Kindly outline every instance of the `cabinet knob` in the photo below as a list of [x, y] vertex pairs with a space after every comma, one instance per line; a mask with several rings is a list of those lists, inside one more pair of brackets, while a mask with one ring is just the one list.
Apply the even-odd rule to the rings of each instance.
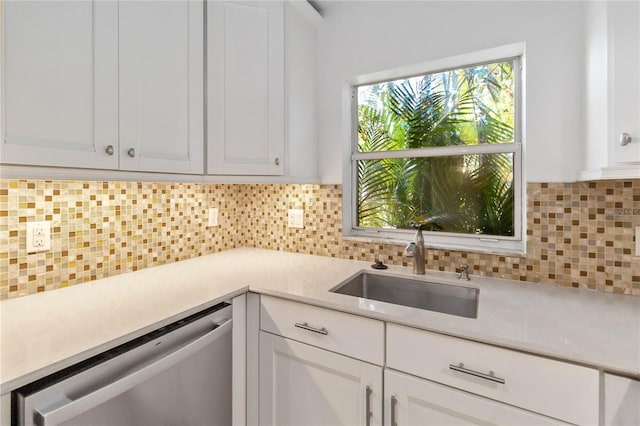
[[127, 152], [128, 156], [132, 158], [134, 158], [136, 153], [135, 154], [135, 150], [134, 148], [130, 148]]
[[110, 156], [112, 156], [114, 153], [114, 146], [112, 145], [108, 145], [105, 150], [106, 154]]
[[275, 165], [278, 166], [280, 165], [280, 161], [279, 158], [275, 158]]
[[619, 140], [620, 146], [625, 146], [629, 144], [632, 140], [631, 136], [627, 133], [625, 132], [620, 135], [620, 139]]

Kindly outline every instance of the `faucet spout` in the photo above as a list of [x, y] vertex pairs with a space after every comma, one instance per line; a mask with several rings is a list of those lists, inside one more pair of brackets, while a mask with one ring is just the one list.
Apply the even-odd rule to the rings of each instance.
[[408, 244], [405, 248], [404, 252], [406, 257], [413, 258], [413, 273], [416, 274], [421, 275], [425, 274], [425, 254], [424, 237], [422, 231], [422, 225], [420, 225], [414, 237], [414, 241]]

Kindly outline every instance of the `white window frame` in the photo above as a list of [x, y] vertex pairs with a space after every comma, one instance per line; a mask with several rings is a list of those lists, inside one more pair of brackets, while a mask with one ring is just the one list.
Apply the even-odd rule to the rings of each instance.
[[[412, 239], [416, 231], [404, 229], [392, 229], [366, 228], [357, 226], [357, 161], [390, 158], [432, 157], [508, 153], [513, 153], [514, 199], [514, 236], [480, 235], [429, 231], [425, 232], [425, 244], [432, 248], [504, 254], [524, 255], [526, 251], [526, 196], [523, 154], [524, 134], [524, 65], [525, 59], [524, 44], [514, 44], [422, 64], [357, 77], [349, 82], [350, 112], [349, 116], [350, 152], [343, 180], [343, 224], [344, 236], [348, 239], [404, 244]], [[373, 84], [489, 63], [515, 60], [514, 96], [514, 143], [445, 146], [393, 151], [369, 152], [358, 152], [358, 137], [357, 133], [358, 111], [357, 86]]]

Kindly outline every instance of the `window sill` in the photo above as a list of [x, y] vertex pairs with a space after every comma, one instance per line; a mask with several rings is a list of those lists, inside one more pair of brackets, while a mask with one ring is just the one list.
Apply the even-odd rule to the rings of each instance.
[[[476, 245], [460, 243], [459, 244], [451, 243], [441, 243], [429, 241], [429, 236], [425, 234], [425, 245], [427, 249], [445, 250], [450, 251], [463, 252], [480, 253], [494, 255], [522, 257], [526, 257], [526, 251], [524, 242], [517, 242], [517, 245], [522, 245], [522, 247], [493, 247], [486, 245]], [[400, 246], [404, 247], [409, 243], [413, 241], [413, 237], [403, 238], [398, 238], [379, 236], [360, 235], [352, 230], [352, 233], [343, 233], [343, 241], [357, 242], [375, 244], [383, 244]]]

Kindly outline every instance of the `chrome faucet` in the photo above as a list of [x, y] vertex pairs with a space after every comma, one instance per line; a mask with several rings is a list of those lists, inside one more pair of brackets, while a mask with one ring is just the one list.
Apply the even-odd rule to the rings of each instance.
[[413, 273], [421, 275], [425, 273], [425, 249], [423, 233], [422, 234], [423, 225], [419, 225], [416, 233], [413, 242], [409, 243], [405, 248], [404, 253], [406, 257], [413, 258]]

